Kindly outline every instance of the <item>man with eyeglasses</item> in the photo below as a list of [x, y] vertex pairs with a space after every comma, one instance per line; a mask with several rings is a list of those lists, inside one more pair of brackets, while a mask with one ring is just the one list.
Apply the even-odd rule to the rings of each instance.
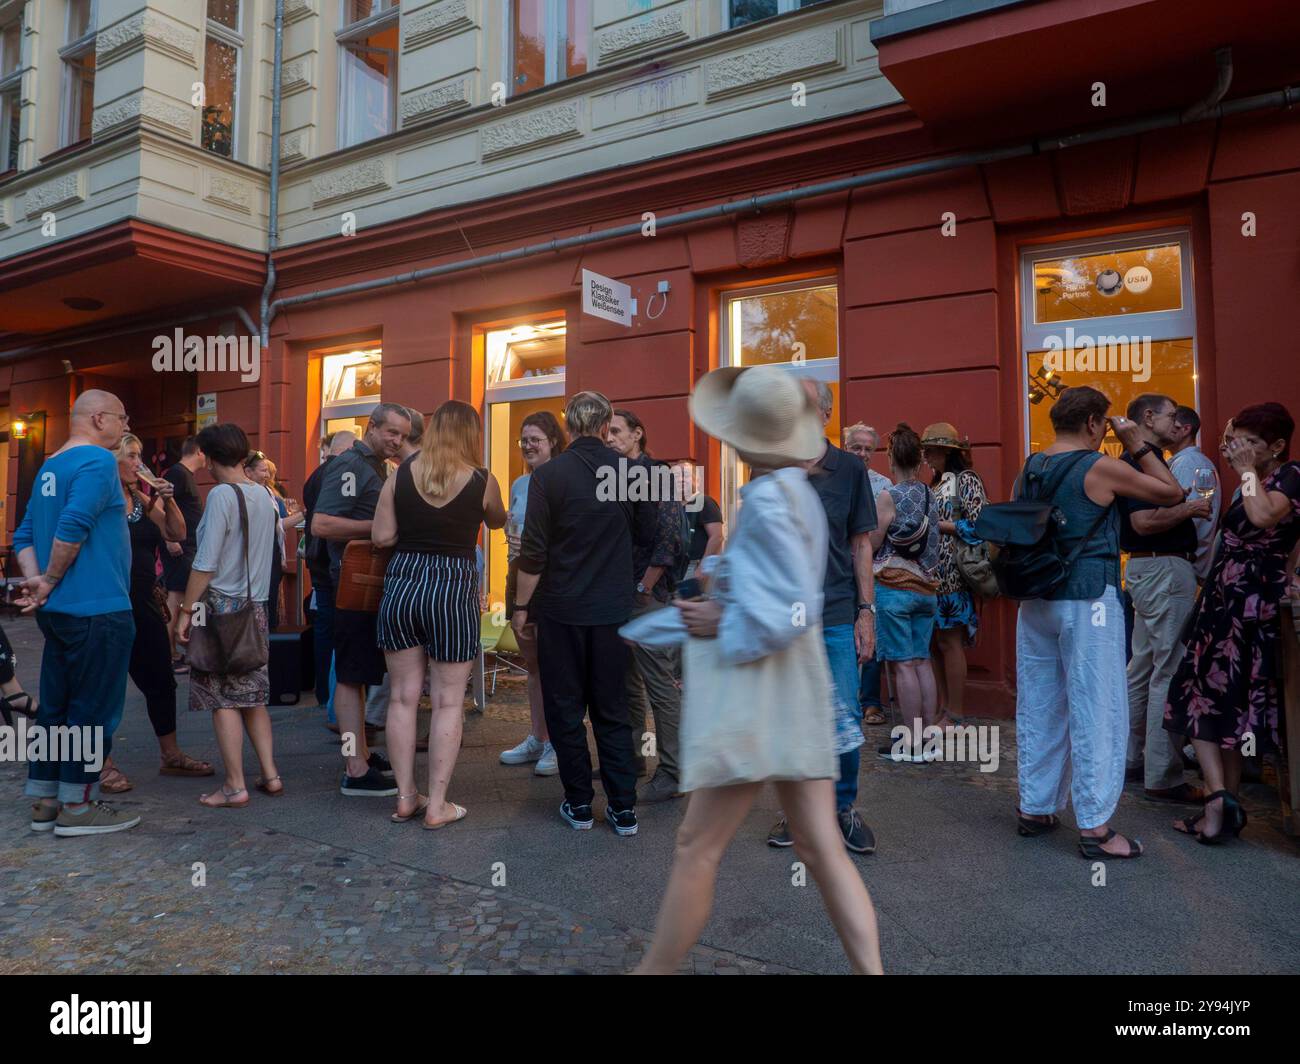
[[36, 727], [75, 729], [82, 739], [77, 759], [65, 748], [53, 756], [30, 762], [25, 793], [38, 800], [32, 810], [32, 830], [73, 837], [117, 832], [137, 826], [141, 818], [116, 811], [98, 800], [100, 771], [111, 752], [111, 739], [123, 713], [128, 661], [136, 632], [129, 596], [130, 541], [114, 449], [126, 431], [128, 419], [120, 399], [104, 390], [82, 392], [72, 406], [68, 441], [41, 465], [25, 514], [12, 539], [24, 578], [20, 600], [24, 613], [34, 612], [45, 641], [41, 667], [41, 701]]

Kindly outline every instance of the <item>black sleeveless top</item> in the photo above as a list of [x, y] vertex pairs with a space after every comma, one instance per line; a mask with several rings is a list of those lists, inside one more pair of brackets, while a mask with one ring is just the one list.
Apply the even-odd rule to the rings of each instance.
[[398, 532], [397, 551], [438, 554], [451, 557], [473, 559], [483, 515], [483, 498], [487, 475], [486, 468], [476, 468], [460, 493], [441, 507], [430, 506], [420, 494], [413, 481], [412, 464], [417, 456], [413, 455], [399, 466], [394, 489], [394, 500]]
[[142, 506], [136, 504], [128, 510], [128, 527], [131, 546], [130, 597], [134, 605], [151, 603], [154, 586], [157, 582], [156, 569], [156, 559], [158, 550], [163, 547], [163, 538], [154, 522], [145, 514]]

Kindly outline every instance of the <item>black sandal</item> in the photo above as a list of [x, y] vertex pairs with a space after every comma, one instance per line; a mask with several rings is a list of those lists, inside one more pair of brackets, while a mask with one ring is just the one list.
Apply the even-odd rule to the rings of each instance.
[[1018, 834], [1025, 837], [1036, 837], [1055, 830], [1059, 825], [1059, 818], [1054, 814], [1050, 814], [1047, 821], [1034, 820], [1024, 816], [1018, 809]]
[[1196, 826], [1206, 816], [1203, 810], [1194, 817], [1183, 818], [1175, 821], [1175, 830], [1188, 835], [1199, 836], [1200, 833]]
[[[0, 710], [8, 724], [12, 725], [13, 721], [10, 710], [26, 717], [30, 720], [34, 720], [38, 714], [31, 694], [27, 692], [21, 692], [14, 695], [0, 696], [0, 702], [3, 706]], [[20, 706], [16, 702], [26, 699], [25, 704]]]
[[1081, 855], [1085, 858], [1095, 860], [1118, 859], [1134, 859], [1140, 857], [1143, 852], [1141, 840], [1131, 840], [1123, 836], [1117, 837], [1123, 838], [1129, 847], [1129, 852], [1124, 854], [1118, 854], [1107, 851], [1102, 848], [1104, 844], [1117, 836], [1115, 829], [1108, 829], [1107, 835], [1100, 837], [1080, 835], [1078, 844]]
[[1206, 804], [1217, 799], [1222, 799], [1223, 805], [1220, 830], [1215, 835], [1209, 835], [1203, 832], [1196, 834], [1197, 841], [1206, 845], [1216, 845], [1222, 843], [1230, 835], [1235, 838], [1239, 836], [1247, 821], [1246, 814], [1234, 796], [1226, 790], [1219, 790], [1207, 796]]

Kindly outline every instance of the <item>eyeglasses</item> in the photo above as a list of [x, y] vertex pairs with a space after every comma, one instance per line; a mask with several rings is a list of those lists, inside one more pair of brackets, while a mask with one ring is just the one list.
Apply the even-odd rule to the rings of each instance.
[[97, 411], [96, 415], [102, 414], [104, 415], [117, 417], [121, 419], [123, 426], [129, 425], [129, 415], [123, 413], [119, 413], [111, 411]]
[[516, 442], [521, 449], [538, 448], [549, 441], [544, 437], [538, 438], [521, 437]]

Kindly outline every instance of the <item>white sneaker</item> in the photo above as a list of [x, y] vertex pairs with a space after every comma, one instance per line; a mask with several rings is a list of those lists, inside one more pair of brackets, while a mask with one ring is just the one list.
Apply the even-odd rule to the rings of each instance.
[[548, 744], [543, 744], [530, 733], [525, 740], [515, 747], [500, 754], [500, 762], [509, 765], [517, 765], [538, 761], [543, 755]]
[[544, 745], [544, 752], [534, 768], [535, 775], [542, 776], [552, 776], [558, 774], [558, 765], [556, 755], [552, 745], [548, 740]]

